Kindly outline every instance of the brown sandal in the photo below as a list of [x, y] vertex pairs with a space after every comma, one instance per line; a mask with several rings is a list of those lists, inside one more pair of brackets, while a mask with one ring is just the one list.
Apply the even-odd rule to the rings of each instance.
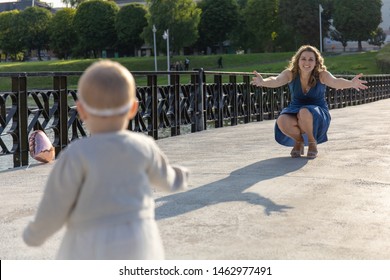
[[[297, 158], [302, 156], [300, 155], [304, 155], [304, 142], [296, 142], [293, 149], [290, 153], [290, 154], [292, 158]], [[297, 150], [296, 147], [299, 147]]]
[[[314, 142], [310, 142], [308, 143], [309, 145], [308, 153], [307, 154], [307, 158], [312, 159], [316, 158], [318, 154], [317, 146], [317, 142], [315, 140]], [[312, 147], [314, 146], [314, 148], [310, 148]]]

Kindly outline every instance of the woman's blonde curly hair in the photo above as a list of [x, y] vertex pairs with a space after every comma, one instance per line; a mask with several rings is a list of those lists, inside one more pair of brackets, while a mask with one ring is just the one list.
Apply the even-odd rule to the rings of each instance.
[[302, 45], [298, 50], [292, 58], [287, 68], [288, 69], [292, 72], [293, 80], [299, 75], [299, 61], [300, 57], [303, 52], [308, 51], [314, 53], [316, 62], [316, 64], [311, 74], [311, 76], [309, 80], [309, 86], [311, 87], [315, 86], [315, 85], [319, 79], [319, 73], [326, 70], [327, 69], [325, 65], [324, 64], [324, 60], [321, 54], [318, 49], [310, 45]]

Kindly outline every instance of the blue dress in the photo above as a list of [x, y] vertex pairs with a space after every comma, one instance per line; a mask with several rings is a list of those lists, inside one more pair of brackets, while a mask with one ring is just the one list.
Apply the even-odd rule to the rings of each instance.
[[[305, 95], [303, 92], [299, 76], [289, 83], [289, 87], [291, 95], [291, 102], [287, 107], [282, 110], [280, 114], [297, 114], [301, 108], [307, 108], [313, 116], [313, 134], [318, 144], [328, 141], [327, 132], [330, 124], [331, 118], [329, 111], [328, 105], [325, 98], [326, 85], [325, 85], [318, 81], [316, 85], [309, 90]], [[276, 122], [275, 127], [275, 140], [280, 144], [286, 146], [293, 146], [295, 142], [293, 139], [282, 133]], [[303, 136], [306, 146], [308, 143], [307, 136], [305, 133]]]

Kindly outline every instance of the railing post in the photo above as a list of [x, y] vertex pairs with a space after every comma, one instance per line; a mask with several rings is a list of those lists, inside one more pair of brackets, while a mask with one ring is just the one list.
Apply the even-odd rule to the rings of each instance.
[[379, 79], [379, 91], [380, 99], [384, 99], [385, 97], [383, 89], [384, 87], [384, 79], [385, 78], [381, 77]]
[[389, 98], [390, 96], [390, 77], [386, 76], [388, 77], [383, 77], [382, 82], [382, 86], [383, 98]]
[[215, 74], [214, 77], [214, 81], [216, 88], [216, 110], [215, 115], [217, 116], [217, 120], [215, 120], [215, 126], [216, 128], [223, 127], [223, 96], [222, 79], [222, 75], [220, 74]]
[[236, 75], [230, 75], [229, 77], [229, 81], [232, 85], [233, 88], [231, 96], [231, 104], [232, 110], [231, 125], [233, 126], [238, 124], [238, 114], [237, 89], [237, 79]]
[[200, 68], [197, 75], [192, 76], [192, 82], [194, 85], [194, 99], [193, 104], [194, 108], [193, 113], [193, 121], [192, 119], [193, 124], [191, 130], [193, 132], [202, 131], [205, 129], [206, 125], [205, 111], [204, 104], [205, 96], [204, 98], [205, 90], [205, 74], [203, 68]]
[[150, 92], [151, 104], [152, 108], [151, 109], [151, 128], [148, 133], [151, 136], [156, 140], [158, 139], [158, 111], [157, 107], [158, 103], [157, 88], [157, 76], [155, 75], [148, 75], [147, 79], [148, 81], [148, 86], [151, 90]]
[[347, 97], [347, 101], [346, 106], [352, 106], [353, 102], [352, 95], [350, 91], [347, 91], [348, 96]]
[[249, 123], [251, 118], [252, 104], [251, 100], [250, 83], [250, 77], [248, 76], [244, 76], [243, 78], [244, 86], [245, 84], [243, 95], [246, 95], [246, 98], [244, 99], [246, 102], [245, 106], [247, 110], [246, 109], [246, 114], [244, 117], [244, 123]]
[[258, 116], [257, 120], [259, 121], [263, 121], [264, 119], [264, 100], [263, 87], [254, 87], [254, 91], [255, 95], [257, 90], [257, 96], [258, 94], [257, 101], [259, 109]]
[[67, 146], [69, 142], [68, 133], [68, 112], [67, 89], [67, 76], [53, 76], [53, 86], [54, 90], [58, 93], [58, 105], [59, 115], [58, 113], [59, 119], [58, 129], [59, 137], [59, 145], [55, 147], [55, 152], [56, 156]]
[[357, 91], [359, 94], [360, 97], [361, 95], [362, 103], [363, 104], [369, 103], [367, 102], [368, 96], [367, 98], [368, 94], [366, 94], [366, 93], [362, 91], [358, 91], [354, 89], [352, 90], [356, 93]]
[[171, 126], [171, 135], [173, 136], [180, 135], [181, 114], [180, 101], [180, 75], [178, 74], [174, 74], [172, 75], [171, 76], [171, 81], [173, 85], [173, 89], [174, 93], [173, 94], [173, 103], [172, 101], [173, 106], [173, 110], [174, 116], [173, 120], [174, 122], [173, 126]]
[[28, 96], [27, 87], [27, 76], [20, 76], [12, 77], [12, 91], [16, 94], [18, 102], [18, 111], [15, 116], [19, 119], [16, 121], [18, 128], [17, 135], [18, 133], [17, 139], [13, 138], [13, 143], [16, 148], [13, 155], [14, 167], [16, 167], [28, 165], [29, 159], [28, 129], [28, 115], [27, 94]]
[[377, 101], [381, 99], [380, 92], [380, 88], [381, 82], [379, 77], [374, 77], [371, 79], [375, 81], [375, 88], [374, 97], [374, 101]]
[[355, 100], [355, 105], [361, 105], [362, 103], [360, 95], [360, 92], [356, 92], [351, 89], [349, 89], [350, 93], [354, 96]]

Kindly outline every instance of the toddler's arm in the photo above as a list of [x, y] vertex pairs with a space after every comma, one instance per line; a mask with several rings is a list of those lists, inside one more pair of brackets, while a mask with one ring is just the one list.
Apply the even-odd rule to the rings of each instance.
[[34, 220], [28, 224], [23, 233], [23, 238], [26, 244], [30, 246], [39, 246], [44, 243], [46, 239], [52, 235], [62, 227], [66, 221], [75, 204], [78, 194], [82, 179], [82, 173], [79, 165], [71, 161], [69, 157], [66, 156], [66, 151], [63, 151], [60, 157], [56, 162], [49, 176], [42, 199], [40, 203]]
[[149, 177], [151, 182], [153, 186], [160, 187], [165, 190], [176, 191], [182, 189], [186, 189], [188, 184], [189, 172], [187, 168], [180, 166], [168, 164], [170, 163], [164, 153], [160, 150], [156, 143], [152, 139], [151, 143], [152, 153], [152, 163], [148, 170]]

